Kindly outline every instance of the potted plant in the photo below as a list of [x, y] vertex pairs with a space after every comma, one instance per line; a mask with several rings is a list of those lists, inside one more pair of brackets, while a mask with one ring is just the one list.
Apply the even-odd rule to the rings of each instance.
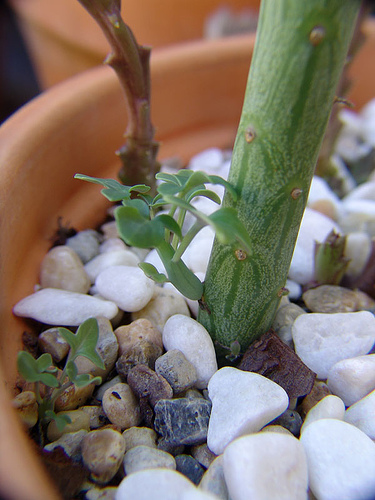
[[[16, 13], [38, 75], [42, 88], [46, 88], [72, 75], [101, 63], [108, 52], [108, 45], [102, 33], [96, 24], [92, 22], [80, 5], [74, 0], [60, 0], [53, 3], [43, 0], [11, 0], [10, 4]], [[126, 0], [122, 2], [122, 13], [140, 43], [150, 45], [155, 49], [169, 44], [189, 41], [203, 37], [205, 23], [209, 16], [226, 3], [210, 0], [189, 2], [185, 0], [177, 2], [166, 0], [162, 2]], [[259, 7], [259, 0], [232, 0], [226, 4], [237, 16], [241, 11], [251, 9], [256, 13]]]
[[[1, 165], [12, 165], [9, 172], [4, 169], [1, 186], [2, 211], [11, 214], [2, 224], [2, 233], [8, 236], [1, 240], [2, 270], [2, 326], [10, 335], [2, 338], [2, 362], [8, 390], [12, 388], [16, 377], [15, 356], [21, 345], [21, 333], [26, 324], [11, 316], [11, 308], [17, 300], [30, 293], [37, 278], [38, 264], [49, 245], [48, 239], [55, 228], [59, 215], [79, 228], [97, 223], [102, 216], [107, 205], [104, 199], [95, 196], [95, 187], [78, 183], [71, 178], [78, 170], [94, 176], [113, 177], [119, 168], [112, 152], [120, 146], [123, 127], [120, 117], [125, 109], [120, 106], [121, 94], [117, 81], [108, 68], [100, 68], [66, 82], [37, 99], [14, 116], [1, 128], [0, 143], [8, 146], [1, 149]], [[177, 154], [185, 160], [191, 155], [208, 146], [229, 146], [233, 140], [244, 89], [252, 37], [241, 37], [217, 44], [224, 61], [213, 58], [215, 42], [195, 43], [187, 48], [172, 48], [156, 54], [152, 62], [154, 102], [153, 113], [162, 145], [161, 158]], [[194, 96], [194, 110], [186, 97], [198, 86], [207, 92], [199, 99]], [[193, 66], [191, 79], [187, 77], [189, 68], [183, 61], [182, 54], [198, 57]], [[24, 271], [24, 279], [15, 281], [14, 277], [27, 259], [31, 268]], [[168, 116], [158, 99], [165, 95], [169, 100]], [[187, 150], [182, 148], [182, 142], [175, 126], [187, 137]], [[219, 80], [227, 67], [233, 77], [227, 81]], [[50, 491], [37, 490], [39, 498], [52, 498]], [[67, 106], [73, 94], [77, 96], [73, 109]], [[175, 63], [174, 70], [169, 72], [167, 62], [170, 58]], [[40, 128], [35, 125], [35, 113], [41, 120]], [[12, 488], [18, 487], [22, 497], [21, 482], [12, 484]], [[211, 74], [214, 67], [218, 71], [213, 73], [215, 85], [211, 84]], [[99, 136], [100, 140], [91, 144], [90, 138]], [[63, 117], [56, 116], [61, 104]], [[47, 205], [49, 214], [48, 221], [44, 216]], [[21, 229], [15, 223], [16, 219], [21, 221]], [[12, 251], [8, 250], [7, 243], [12, 244]], [[21, 192], [16, 191], [19, 185], [23, 186]], [[228, 82], [235, 87], [229, 91]], [[47, 133], [46, 123], [52, 126]], [[181, 73], [174, 73], [176, 65]], [[202, 81], [198, 83], [198, 75], [202, 76]], [[67, 124], [73, 127], [68, 133]], [[177, 100], [176, 105], [171, 102], [172, 98]], [[57, 187], [64, 191], [59, 195]], [[46, 191], [40, 190], [44, 183]], [[5, 458], [0, 462], [6, 466]], [[97, 80], [90, 80], [94, 74]], [[84, 129], [82, 123], [88, 124]]]

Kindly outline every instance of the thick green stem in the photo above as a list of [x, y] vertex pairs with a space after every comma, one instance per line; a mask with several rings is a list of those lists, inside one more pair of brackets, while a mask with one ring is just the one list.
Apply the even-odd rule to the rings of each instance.
[[120, 149], [118, 153], [123, 163], [123, 167], [119, 174], [121, 181], [125, 184], [133, 184], [144, 183], [154, 188], [155, 182], [154, 177], [159, 168], [156, 159], [158, 144], [154, 139], [154, 129], [151, 122], [150, 113], [150, 47], [139, 46], [131, 30], [123, 21], [121, 17], [121, 0], [78, 0], [96, 21], [110, 44], [112, 50], [105, 62], [113, 67], [117, 75], [125, 93], [128, 112], [128, 125], [125, 134], [127, 141], [124, 147]]
[[249, 75], [244, 105], [234, 149], [229, 179], [241, 195], [235, 203], [229, 196], [225, 196], [224, 205], [234, 207], [247, 229], [252, 242], [251, 257], [236, 246], [223, 245], [215, 241], [206, 277], [203, 300], [206, 306], [199, 312], [199, 320], [219, 344], [229, 347], [232, 342], [238, 340], [243, 351], [254, 340], [270, 328], [284, 288], [318, 153], [334, 100], [335, 92], [345, 60], [361, 0], [262, 0], [256, 43]]

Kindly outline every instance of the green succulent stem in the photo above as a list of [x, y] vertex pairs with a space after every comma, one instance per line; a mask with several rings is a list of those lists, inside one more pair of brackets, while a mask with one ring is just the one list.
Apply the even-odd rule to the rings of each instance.
[[128, 124], [125, 133], [126, 143], [118, 152], [124, 166], [119, 173], [119, 177], [124, 184], [145, 183], [155, 189], [155, 175], [159, 169], [159, 165], [156, 159], [159, 144], [154, 140], [154, 128], [151, 122], [150, 109], [150, 57], [151, 49], [138, 44], [129, 26], [121, 18], [121, 0], [78, 0], [82, 5], [96, 21], [111, 46], [112, 51], [104, 61], [113, 68], [117, 75], [125, 94], [128, 111]]
[[334, 101], [335, 92], [345, 61], [361, 0], [262, 0], [256, 42], [247, 85], [244, 104], [234, 148], [229, 180], [239, 194], [237, 200], [225, 195], [224, 206], [234, 208], [247, 230], [252, 244], [251, 255], [237, 244], [222, 244], [215, 240], [204, 287], [204, 306], [199, 313], [199, 320], [219, 344], [228, 347], [236, 340], [240, 343], [242, 352], [253, 341], [270, 328], [281, 297], [283, 293], [300, 224], [304, 211], [319, 150]]

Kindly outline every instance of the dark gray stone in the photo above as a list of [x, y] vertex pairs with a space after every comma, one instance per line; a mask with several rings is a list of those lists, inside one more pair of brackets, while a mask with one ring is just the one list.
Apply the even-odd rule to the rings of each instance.
[[211, 402], [200, 398], [189, 399], [185, 398], [170, 400], [159, 400], [154, 407], [155, 416], [154, 425], [156, 431], [168, 442], [175, 445], [183, 444], [188, 445], [200, 444], [206, 441], [209, 420], [211, 409]]
[[300, 415], [297, 411], [288, 409], [273, 421], [270, 423], [274, 425], [279, 425], [285, 428], [291, 432], [295, 436], [299, 437], [301, 427], [303, 422]]
[[176, 465], [176, 470], [183, 474], [195, 484], [198, 485], [205, 471], [205, 470], [199, 463], [196, 459], [189, 455], [182, 454], [175, 457]]

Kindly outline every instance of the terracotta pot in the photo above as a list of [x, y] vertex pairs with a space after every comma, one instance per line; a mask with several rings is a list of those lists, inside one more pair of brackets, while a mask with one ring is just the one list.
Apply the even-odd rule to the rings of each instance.
[[[9, 396], [13, 395], [16, 378], [16, 354], [22, 347], [22, 332], [30, 328], [30, 324], [13, 316], [11, 310], [15, 303], [32, 292], [38, 277], [39, 264], [50, 245], [50, 239], [56, 229], [58, 216], [78, 229], [91, 227], [102, 219], [107, 205], [97, 186], [73, 180], [73, 174], [80, 172], [95, 176], [114, 177], [120, 167], [114, 152], [123, 142], [122, 134], [126, 126], [125, 108], [121, 90], [114, 74], [109, 67], [100, 67], [88, 71], [52, 88], [17, 112], [0, 129], [0, 235], [0, 318], [2, 327], [0, 340], [0, 497], [9, 500], [54, 500], [58, 498], [45, 476], [28, 440], [10, 406]], [[153, 121], [156, 126], [158, 139], [162, 142], [160, 159], [177, 155], [186, 161], [194, 154], [207, 147], [231, 147], [236, 133], [254, 40], [254, 36], [244, 36], [211, 42], [197, 42], [161, 50], [152, 56], [153, 100]], [[356, 80], [350, 98], [360, 103], [363, 85], [365, 100], [374, 97], [375, 92], [368, 93], [367, 76], [374, 69], [372, 60], [366, 60], [363, 74]]]
[[[101, 63], [108, 52], [109, 46], [97, 25], [77, 0], [9, 0], [18, 16], [21, 28], [29, 49], [42, 88], [46, 88], [81, 71]], [[202, 38], [207, 17], [224, 5], [228, 5], [236, 15], [244, 9], [252, 8], [257, 11], [261, 0], [177, 0], [122, 0], [122, 15], [134, 32], [139, 43], [150, 45], [154, 48], [195, 39]]]
[[[38, 282], [38, 270], [41, 259], [50, 246], [50, 239], [56, 229], [59, 216], [79, 229], [98, 223], [104, 216], [106, 204], [97, 187], [72, 179], [76, 172], [105, 177], [115, 177], [120, 165], [114, 152], [123, 142], [122, 135], [126, 125], [125, 108], [122, 93], [114, 73], [109, 67], [99, 67], [88, 71], [52, 88], [20, 110], [0, 128], [0, 155], [1, 175], [0, 194], [1, 226], [0, 253], [1, 257], [0, 276], [1, 289], [0, 296], [2, 333], [0, 337], [0, 355], [2, 371], [0, 391], [0, 490], [7, 499], [50, 500], [56, 498], [49, 489], [48, 483], [41, 479], [37, 461], [31, 457], [30, 447], [10, 409], [5, 391], [12, 394], [16, 378], [16, 354], [22, 348], [21, 335], [31, 326], [12, 315], [11, 310], [16, 302], [33, 291], [34, 284]], [[161, 145], [160, 159], [177, 155], [185, 161], [192, 155], [209, 146], [232, 147], [240, 113], [254, 38], [247, 36], [214, 42], [196, 43], [159, 51], [152, 57], [153, 99], [153, 119]]]

